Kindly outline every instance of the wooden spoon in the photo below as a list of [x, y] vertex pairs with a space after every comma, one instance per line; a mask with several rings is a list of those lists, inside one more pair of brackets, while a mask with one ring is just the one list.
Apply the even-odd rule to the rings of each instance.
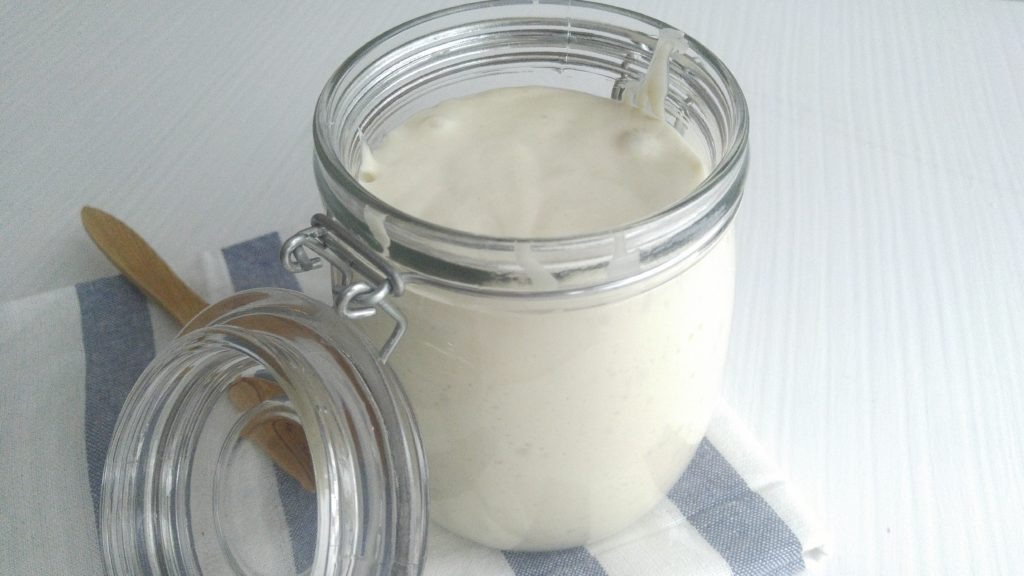
[[[86, 206], [81, 209], [81, 217], [84, 228], [97, 246], [124, 275], [131, 282], [150, 298], [159, 304], [183, 325], [208, 306], [134, 230], [110, 214], [96, 208]], [[315, 491], [309, 447], [301, 426], [287, 419], [273, 419], [250, 429], [244, 436], [264, 449], [277, 465], [293, 477], [308, 491]], [[283, 391], [275, 384], [267, 380], [253, 377], [241, 377], [231, 385], [228, 394], [234, 406], [243, 412], [267, 399], [283, 395]]]

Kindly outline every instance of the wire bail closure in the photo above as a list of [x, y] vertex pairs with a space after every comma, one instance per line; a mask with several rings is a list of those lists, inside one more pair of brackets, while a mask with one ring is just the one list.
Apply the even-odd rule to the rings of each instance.
[[[340, 222], [324, 214], [315, 214], [311, 220], [311, 226], [293, 235], [283, 243], [280, 253], [280, 258], [285, 268], [295, 274], [320, 268], [325, 259], [341, 277], [333, 289], [335, 310], [344, 317], [352, 319], [367, 318], [374, 315], [380, 309], [395, 321], [395, 328], [380, 352], [381, 362], [385, 364], [406, 330], [406, 320], [397, 308], [388, 300], [388, 296], [400, 297], [404, 290], [404, 279], [382, 256], [371, 249], [353, 233], [342, 226]], [[318, 255], [311, 257], [307, 249]], [[364, 280], [356, 280], [357, 275]]]

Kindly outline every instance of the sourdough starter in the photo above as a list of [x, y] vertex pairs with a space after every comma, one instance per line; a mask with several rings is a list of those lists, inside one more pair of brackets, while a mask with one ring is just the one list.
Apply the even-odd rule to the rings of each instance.
[[[428, 456], [432, 519], [453, 532], [496, 548], [534, 550], [572, 547], [615, 533], [639, 518], [665, 496], [692, 457], [710, 419], [724, 363], [733, 291], [733, 241], [728, 231], [702, 259], [684, 271], [649, 281], [643, 290], [560, 299], [540, 309], [413, 283], [395, 303], [408, 319], [409, 329], [389, 362], [401, 379], [413, 406]], [[612, 230], [656, 214], [684, 198], [705, 177], [705, 167], [673, 128], [654, 115], [617, 101], [562, 89], [530, 87], [501, 89], [447, 102], [418, 114], [388, 134], [375, 151], [365, 151], [359, 177], [365, 188], [403, 212], [443, 226], [495, 238], [549, 238]], [[386, 334], [391, 326], [384, 320], [371, 322], [371, 332]]]

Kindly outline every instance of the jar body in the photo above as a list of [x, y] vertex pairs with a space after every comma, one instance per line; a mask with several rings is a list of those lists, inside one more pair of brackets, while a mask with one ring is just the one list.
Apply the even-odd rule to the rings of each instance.
[[[610, 535], [630, 524], [664, 497], [690, 460], [708, 425], [722, 376], [731, 315], [734, 271], [732, 234], [728, 231], [698, 263], [660, 284], [639, 293], [586, 306], [569, 299], [552, 300], [541, 309], [529, 309], [412, 285], [396, 302], [408, 320], [409, 329], [390, 360], [414, 409], [429, 463], [431, 518], [451, 531], [496, 548], [536, 550], [571, 547]], [[391, 329], [386, 321], [371, 321], [367, 327], [379, 340]]]
[[[394, 303], [409, 326], [388, 362], [401, 381], [416, 416], [427, 457], [432, 520], [455, 533], [496, 548], [526, 550], [564, 549], [611, 535], [652, 509], [679, 477], [706, 431], [721, 380], [731, 318], [734, 271], [732, 218], [740, 200], [746, 167], [746, 110], [736, 82], [710, 52], [686, 37], [668, 62], [663, 114], [707, 165], [709, 176], [694, 193], [650, 218], [591, 235], [548, 239], [485, 238], [422, 222], [374, 198], [355, 178], [363, 153], [411, 115], [446, 99], [504, 86], [543, 85], [575, 89], [619, 99], [628, 98], [650, 70], [656, 45], [668, 25], [624, 10], [591, 4], [509, 1], [466, 6], [435, 14], [390, 31], [362, 48], [334, 74], [321, 96], [314, 125], [317, 181], [328, 213], [406, 280]], [[391, 332], [391, 319], [378, 315], [362, 322], [371, 339], [383, 342]], [[338, 285], [351, 281], [349, 275], [335, 274]]]

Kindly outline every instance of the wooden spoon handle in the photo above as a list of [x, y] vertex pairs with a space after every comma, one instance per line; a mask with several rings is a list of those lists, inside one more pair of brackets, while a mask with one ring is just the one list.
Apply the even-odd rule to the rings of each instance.
[[135, 231], [115, 217], [101, 210], [87, 206], [82, 208], [81, 217], [85, 229], [97, 246], [124, 275], [144, 293], [162, 306], [181, 324], [185, 324], [206, 307], [207, 303], [181, 280], [166, 263]]
[[[81, 211], [82, 224], [94, 242], [118, 269], [140, 290], [167, 310], [183, 326], [207, 306], [206, 302], [191, 289], [148, 244], [141, 236], [117, 218], [101, 210], [86, 206]], [[315, 491], [315, 486], [309, 448], [300, 426], [286, 419], [275, 419], [253, 429], [243, 435], [265, 450], [275, 463], [292, 476], [308, 491]], [[234, 382], [228, 392], [230, 399], [237, 409], [244, 411], [269, 398], [283, 395], [281, 388], [269, 381], [257, 378], [243, 377]]]

